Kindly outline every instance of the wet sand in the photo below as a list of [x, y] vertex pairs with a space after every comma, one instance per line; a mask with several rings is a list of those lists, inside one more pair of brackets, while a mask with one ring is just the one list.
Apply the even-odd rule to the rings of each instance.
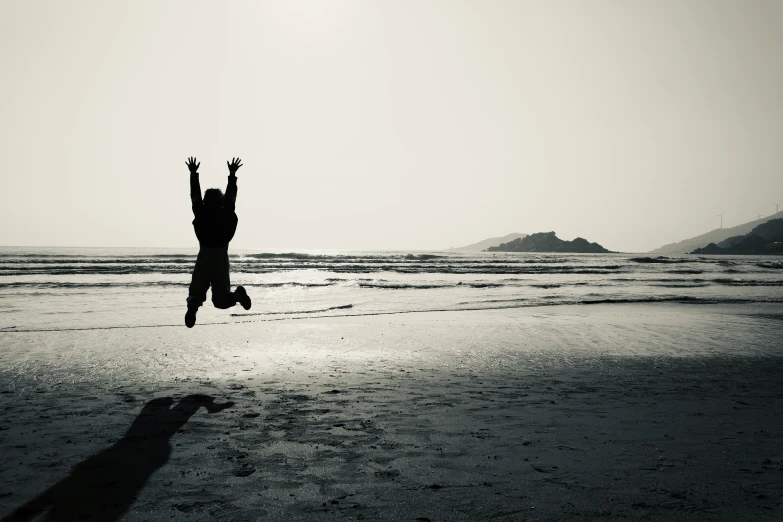
[[783, 511], [783, 306], [597, 305], [472, 312], [452, 312], [251, 322], [233, 325], [21, 333], [0, 332], [0, 518], [13, 521], [47, 513], [50, 520], [75, 520], [92, 513], [96, 520], [699, 520], [782, 520]]

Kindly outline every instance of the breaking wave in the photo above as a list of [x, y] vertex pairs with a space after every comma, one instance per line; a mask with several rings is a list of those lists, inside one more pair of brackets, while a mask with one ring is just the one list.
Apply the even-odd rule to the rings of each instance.
[[629, 260], [637, 263], [656, 264], [670, 264], [691, 263], [696, 260], [691, 259], [671, 258], [660, 256], [658, 257], [639, 257], [631, 258]]

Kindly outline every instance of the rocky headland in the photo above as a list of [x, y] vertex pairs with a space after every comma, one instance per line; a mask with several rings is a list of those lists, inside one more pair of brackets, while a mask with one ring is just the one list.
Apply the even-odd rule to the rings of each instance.
[[783, 218], [770, 220], [755, 227], [748, 233], [744, 235], [733, 236], [718, 243], [709, 243], [706, 247], [694, 249], [691, 254], [712, 255], [783, 255]]

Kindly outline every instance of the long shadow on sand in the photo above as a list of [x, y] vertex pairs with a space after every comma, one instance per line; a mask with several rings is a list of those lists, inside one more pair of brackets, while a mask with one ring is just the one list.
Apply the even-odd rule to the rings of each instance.
[[78, 464], [70, 475], [12, 513], [3, 518], [2, 522], [30, 520], [46, 512], [44, 520], [59, 521], [114, 521], [119, 519], [131, 506], [152, 474], [167, 463], [172, 451], [169, 440], [201, 407], [205, 407], [210, 414], [220, 412], [234, 403], [214, 404], [214, 398], [204, 395], [189, 395], [172, 407], [175, 401], [170, 398], [154, 399], [146, 404], [125, 435], [116, 444]]

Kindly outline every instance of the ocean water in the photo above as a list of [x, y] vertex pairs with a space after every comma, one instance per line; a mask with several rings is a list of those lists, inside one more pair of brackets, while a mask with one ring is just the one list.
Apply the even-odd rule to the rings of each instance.
[[[253, 309], [216, 310], [208, 300], [198, 313], [198, 324], [283, 320], [326, 315], [358, 315], [443, 310], [465, 310], [604, 303], [651, 302], [714, 303], [783, 303], [783, 261], [780, 257], [744, 256], [721, 257], [704, 256], [660, 257], [641, 254], [574, 254], [308, 251], [287, 253], [231, 250], [232, 284], [243, 284], [253, 299]], [[131, 249], [21, 248], [0, 247], [0, 330], [13, 331], [138, 327], [183, 324], [190, 275], [197, 250]]]

